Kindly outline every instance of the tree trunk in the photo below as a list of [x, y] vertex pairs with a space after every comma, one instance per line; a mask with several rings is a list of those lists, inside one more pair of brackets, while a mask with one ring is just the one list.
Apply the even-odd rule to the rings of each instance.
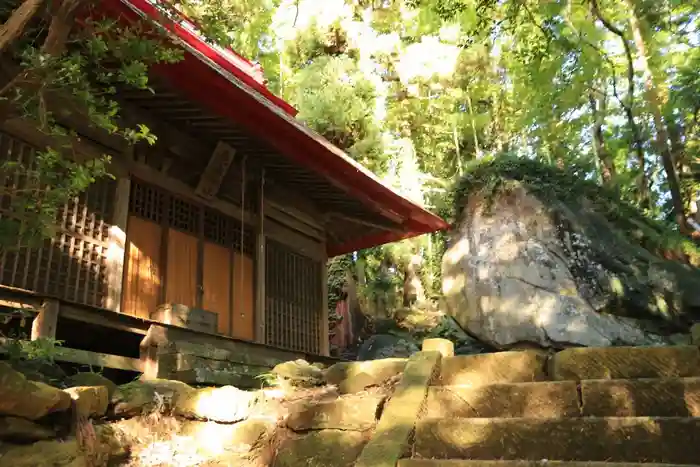
[[422, 258], [418, 255], [412, 255], [405, 265], [404, 275], [403, 298], [403, 306], [410, 306], [417, 302], [425, 301], [425, 292], [423, 284], [418, 273], [418, 268]]
[[593, 146], [594, 152], [601, 165], [601, 174], [604, 184], [610, 184], [615, 174], [615, 168], [613, 159], [605, 145], [603, 133], [603, 125], [605, 116], [606, 98], [605, 94], [601, 94], [597, 100], [592, 90], [589, 94], [589, 101], [591, 109], [593, 123], [592, 132]]
[[685, 211], [677, 173], [669, 141], [669, 136], [665, 122], [662, 116], [660, 97], [649, 65], [648, 54], [633, 0], [624, 0], [629, 12], [629, 22], [632, 32], [643, 74], [647, 104], [651, 111], [657, 136], [654, 142], [661, 157], [664, 169], [666, 173], [674, 214], [681, 231], [687, 232], [687, 227], [685, 219]]
[[632, 147], [634, 150], [639, 168], [639, 175], [637, 179], [637, 199], [639, 206], [643, 209], [650, 207], [649, 190], [650, 185], [646, 173], [646, 164], [641, 133], [635, 120], [633, 111], [635, 90], [635, 79], [634, 60], [630, 45], [623, 31], [610, 22], [601, 12], [597, 0], [590, 0], [590, 8], [593, 16], [599, 20], [604, 26], [609, 31], [620, 38], [624, 49], [627, 62], [627, 103], [618, 97], [618, 99], [625, 113], [629, 128], [632, 135]]

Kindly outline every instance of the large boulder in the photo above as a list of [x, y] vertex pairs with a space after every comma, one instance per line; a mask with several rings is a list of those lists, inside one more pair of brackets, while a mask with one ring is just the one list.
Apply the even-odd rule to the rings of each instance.
[[28, 380], [23, 374], [15, 370], [8, 363], [0, 362], [0, 414], [22, 417], [31, 420], [36, 420], [50, 413], [67, 410], [71, 405], [71, 399], [70, 395], [61, 390], [41, 382]]
[[632, 207], [621, 202], [618, 195], [578, 176], [529, 160], [501, 158], [483, 160], [471, 169], [460, 184], [455, 198], [456, 220], [443, 261], [443, 286], [448, 312], [471, 334], [499, 348], [530, 342], [544, 347], [634, 345], [661, 345], [670, 343], [668, 336], [675, 332], [686, 331], [700, 308], [700, 273], [696, 268], [665, 258], [688, 255], [695, 265], [700, 257], [696, 248], [663, 226], [647, 219]]

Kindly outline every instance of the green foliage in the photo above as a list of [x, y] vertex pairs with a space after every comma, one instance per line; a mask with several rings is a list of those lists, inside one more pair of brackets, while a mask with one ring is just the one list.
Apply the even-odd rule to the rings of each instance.
[[338, 146], [347, 150], [352, 157], [371, 169], [377, 171], [382, 171], [381, 160], [381, 144], [379, 131], [374, 116], [375, 86], [365, 77], [351, 58], [325, 56], [317, 58], [298, 73], [290, 84], [287, 93], [293, 96], [291, 103], [300, 109], [298, 117], [319, 133]]
[[57, 354], [57, 348], [63, 344], [63, 342], [52, 338], [40, 338], [33, 341], [21, 339], [6, 339], [4, 349], [10, 359], [15, 361], [24, 360], [40, 361], [48, 363], [53, 363]]

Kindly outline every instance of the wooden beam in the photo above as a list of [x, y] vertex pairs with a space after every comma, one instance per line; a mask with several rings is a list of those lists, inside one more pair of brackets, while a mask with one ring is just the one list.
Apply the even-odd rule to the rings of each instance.
[[210, 152], [211, 146], [202, 142], [184, 131], [164, 121], [150, 112], [134, 104], [123, 99], [119, 99], [119, 103], [124, 125], [132, 127], [139, 124], [146, 125], [152, 133], [157, 136], [159, 144], [163, 145], [174, 154], [184, 159], [189, 159], [193, 157], [200, 157]]
[[61, 318], [73, 320], [107, 328], [136, 334], [145, 335], [150, 322], [142, 319], [123, 314], [117, 314], [110, 311], [85, 307], [74, 306], [67, 304], [63, 304], [60, 313]]
[[265, 176], [264, 169], [260, 181], [258, 197], [259, 202], [258, 211], [258, 230], [256, 235], [255, 248], [255, 270], [256, 274], [255, 283], [255, 341], [264, 344], [266, 341], [266, 333], [265, 300], [266, 302], [265, 285], [266, 246], [265, 227], [264, 217], [265, 219], [264, 190]]
[[68, 348], [57, 346], [55, 360], [60, 361], [79, 364], [94, 367], [100, 367], [116, 369], [142, 373], [143, 367], [139, 359], [132, 358], [77, 349]]
[[334, 212], [326, 214], [326, 223], [332, 223], [334, 218], [337, 219], [357, 224], [374, 229], [378, 229], [386, 231], [395, 232], [401, 232], [400, 226], [391, 226], [386, 224], [382, 224], [368, 221], [358, 218], [351, 216], [349, 216]]
[[302, 222], [319, 231], [324, 231], [324, 226], [323, 221], [324, 215], [320, 208], [313, 202], [302, 195], [289, 190], [278, 183], [268, 180], [266, 184], [266, 209], [269, 213], [271, 207], [285, 212]]
[[104, 147], [84, 138], [59, 137], [45, 133], [38, 129], [37, 124], [33, 120], [22, 118], [14, 118], [0, 123], [0, 130], [25, 141], [42, 149], [48, 146], [55, 148], [65, 148], [66, 155], [74, 159], [83, 160], [88, 160], [100, 158], [104, 155], [111, 152], [110, 148]]
[[267, 218], [265, 224], [265, 236], [288, 246], [300, 253], [304, 255], [317, 260], [321, 260], [326, 257], [326, 253], [324, 249], [324, 244], [322, 240], [308, 237], [288, 227]]
[[124, 278], [124, 267], [126, 251], [128, 210], [131, 185], [131, 181], [128, 175], [117, 179], [113, 204], [113, 216], [109, 230], [107, 256], [106, 262], [108, 291], [105, 300], [105, 308], [117, 312], [121, 312], [122, 293]]
[[321, 264], [321, 276], [319, 279], [321, 282], [321, 290], [322, 296], [320, 313], [321, 313], [319, 336], [320, 340], [320, 354], [324, 356], [330, 356], [329, 327], [328, 293], [328, 282], [327, 257]]
[[[77, 349], [69, 348], [60, 346], [56, 346], [53, 353], [54, 358], [56, 361], [72, 363], [94, 367], [102, 367], [137, 372], [142, 372], [143, 367], [139, 359], [132, 358]], [[5, 338], [0, 338], [0, 353], [6, 353], [5, 347], [13, 340]]]
[[42, 338], [55, 339], [56, 335], [57, 322], [59, 313], [60, 304], [58, 300], [49, 299], [44, 301], [37, 315], [32, 322], [31, 339], [33, 341]]
[[321, 241], [325, 234], [325, 229], [317, 229], [299, 220], [295, 215], [291, 213], [289, 209], [282, 209], [270, 203], [266, 202], [265, 205], [265, 216], [269, 219], [273, 220], [279, 224], [287, 227], [308, 237]]
[[210, 200], [216, 196], [223, 181], [230, 168], [235, 156], [235, 150], [230, 146], [223, 142], [219, 142], [214, 150], [204, 171], [201, 175], [195, 193], [202, 198]]

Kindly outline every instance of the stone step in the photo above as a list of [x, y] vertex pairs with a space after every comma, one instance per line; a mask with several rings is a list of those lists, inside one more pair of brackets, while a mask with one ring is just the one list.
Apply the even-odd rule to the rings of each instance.
[[642, 416], [665, 417], [700, 417], [700, 378], [681, 378], [620, 380], [586, 380], [579, 382], [581, 390], [577, 390], [577, 382], [571, 381], [520, 383], [500, 383], [482, 386], [431, 386], [427, 393], [426, 414], [428, 418], [452, 417], [475, 418], [518, 418], [564, 418], [584, 416], [609, 417], [637, 417]]
[[464, 356], [458, 356], [443, 358], [441, 362], [440, 375], [435, 381], [435, 385], [463, 385], [480, 386], [501, 383], [511, 383], [541, 381], [547, 381], [546, 367], [547, 354], [541, 351], [523, 350]]
[[577, 380], [659, 378], [700, 377], [700, 349], [695, 346], [674, 346], [672, 347], [619, 347], [597, 348], [572, 348], [561, 351], [554, 355], [550, 362], [549, 375], [555, 380]]
[[605, 380], [581, 380], [582, 416], [615, 417], [649, 416], [662, 417], [700, 417], [700, 378], [671, 378], [665, 379]]
[[465, 460], [413, 459], [402, 459], [397, 463], [397, 467], [692, 467], [692, 465], [686, 464], [633, 463], [593, 462], [569, 461], [557, 461], [541, 460], [533, 461], [511, 460]]
[[621, 417], [599, 418], [590, 417], [563, 419], [506, 418], [471, 418], [425, 419], [417, 423], [415, 432], [414, 457], [432, 459], [539, 460], [621, 462], [640, 462], [686, 464], [700, 464], [700, 418], [662, 417]]
[[452, 417], [477, 418], [503, 417], [554, 418], [579, 417], [581, 413], [578, 400], [577, 383], [572, 381], [560, 382], [512, 383], [500, 383], [483, 386], [431, 386], [428, 391], [426, 406], [426, 416], [430, 418]]

